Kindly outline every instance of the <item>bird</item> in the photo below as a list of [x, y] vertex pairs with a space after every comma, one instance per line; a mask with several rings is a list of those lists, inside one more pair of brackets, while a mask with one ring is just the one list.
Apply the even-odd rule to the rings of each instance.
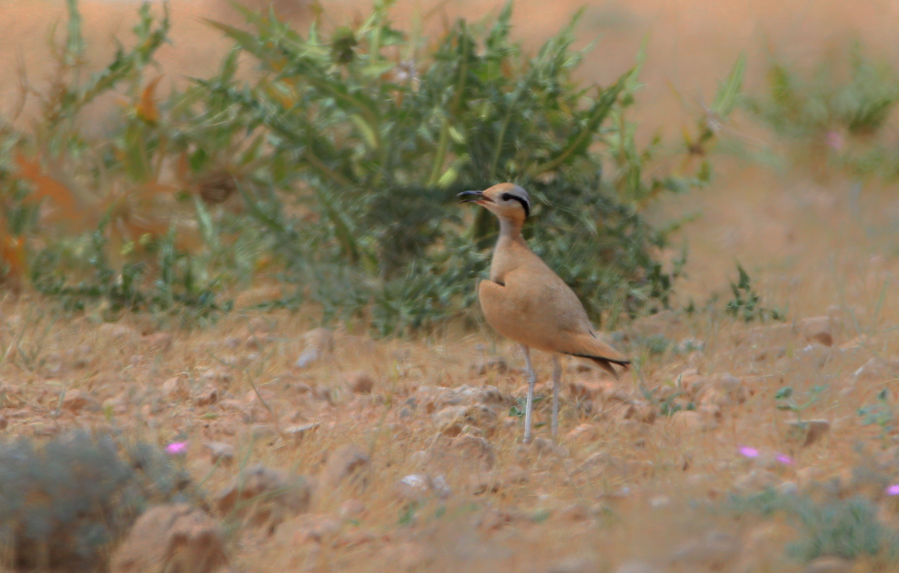
[[551, 432], [554, 441], [558, 434], [558, 404], [561, 379], [560, 355], [567, 355], [590, 361], [618, 378], [617, 366], [627, 369], [631, 361], [609, 345], [599, 339], [580, 300], [571, 288], [537, 255], [531, 250], [522, 235], [521, 230], [531, 211], [530, 195], [521, 187], [511, 183], [500, 183], [482, 191], [465, 191], [457, 195], [461, 203], [476, 203], [491, 212], [499, 219], [499, 236], [492, 255], [489, 278], [478, 283], [478, 298], [486, 320], [496, 331], [520, 345], [526, 364], [528, 388], [525, 415], [524, 444], [532, 441], [533, 398], [537, 377], [531, 361], [530, 348], [551, 353], [553, 362], [553, 396]]

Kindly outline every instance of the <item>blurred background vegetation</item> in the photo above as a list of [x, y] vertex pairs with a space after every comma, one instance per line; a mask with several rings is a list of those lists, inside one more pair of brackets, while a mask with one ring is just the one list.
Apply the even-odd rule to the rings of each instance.
[[[606, 86], [577, 80], [577, 70], [585, 57], [602, 57], [599, 47], [573, 48], [580, 13], [537, 50], [525, 50], [511, 34], [511, 2], [488, 22], [447, 21], [436, 38], [417, 25], [402, 30], [391, 22], [391, 1], [380, 1], [352, 26], [331, 26], [321, 5], [311, 4], [309, 23], [293, 26], [274, 12], [241, 7], [239, 21], [208, 21], [234, 44], [215, 72], [162, 92], [156, 52], [167, 42], [172, 25], [166, 4], [141, 4], [132, 40], [101, 67], [89, 62], [77, 0], [68, 0], [68, 17], [54, 36], [55, 72], [48, 86], [35, 87], [22, 75], [21, 101], [39, 102], [39, 117], [25, 129], [15, 120], [21, 106], [0, 119], [0, 281], [5, 289], [38, 291], [73, 310], [97, 307], [108, 320], [129, 309], [190, 325], [230, 311], [235, 293], [261, 283], [282, 286], [256, 306], [318, 309], [321, 321], [357, 320], [383, 335], [476, 321], [475, 282], [485, 274], [496, 226], [485, 212], [456, 208], [455, 193], [511, 180], [531, 191], [536, 207], [525, 232], [535, 250], [576, 289], [595, 320], [611, 324], [668, 307], [688, 250], [671, 249], [671, 235], [684, 221], [649, 224], [645, 214], [660, 193], [684, 193], [710, 182], [714, 163], [727, 153], [752, 158], [789, 155], [820, 177], [846, 173], [860, 185], [868, 178], [895, 178], [896, 142], [886, 127], [899, 95], [896, 69], [857, 42], [809, 72], [772, 53], [765, 91], [742, 93], [746, 59], [741, 56], [680, 138], [663, 140], [657, 127], [637, 124], [630, 113], [640, 96], [641, 53], [634, 54], [634, 67]], [[114, 97], [113, 118], [99, 130], [84, 119], [82, 112], [99, 98]], [[747, 127], [768, 133], [761, 155], [738, 131]]]

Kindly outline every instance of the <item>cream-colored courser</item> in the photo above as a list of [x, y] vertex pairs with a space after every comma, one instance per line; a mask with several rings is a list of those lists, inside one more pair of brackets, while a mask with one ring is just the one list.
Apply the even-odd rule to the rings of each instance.
[[478, 292], [480, 303], [488, 323], [498, 332], [520, 344], [526, 361], [528, 380], [528, 391], [525, 418], [525, 443], [530, 442], [532, 435], [532, 420], [533, 398], [536, 376], [530, 357], [530, 348], [553, 353], [553, 382], [552, 437], [558, 434], [558, 396], [561, 376], [560, 353], [589, 360], [616, 376], [615, 364], [626, 368], [630, 362], [613, 348], [598, 339], [583, 306], [571, 288], [530, 249], [521, 234], [521, 229], [530, 212], [530, 201], [527, 192], [514, 184], [502, 183], [483, 191], [466, 191], [459, 195], [461, 202], [473, 202], [486, 208], [498, 217], [500, 224], [500, 235], [493, 254], [489, 280], [480, 281]]

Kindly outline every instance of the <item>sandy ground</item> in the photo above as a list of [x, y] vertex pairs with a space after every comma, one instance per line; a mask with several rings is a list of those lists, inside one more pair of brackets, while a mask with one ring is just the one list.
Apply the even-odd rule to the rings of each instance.
[[[121, 327], [99, 325], [91, 315], [70, 319], [30, 296], [0, 298], [0, 379], [13, 399], [0, 412], [9, 423], [3, 434], [47, 436], [75, 427], [104, 428], [113, 424], [160, 444], [188, 440], [187, 467], [215, 493], [243, 467], [260, 464], [319, 478], [309, 513], [288, 519], [270, 535], [248, 526], [228, 537], [234, 571], [464, 571], [615, 571], [628, 560], [639, 559], [651, 571], [803, 571], [804, 565], [787, 557], [783, 546], [801, 534], [782, 518], [736, 517], [712, 510], [731, 492], [755, 492], [767, 486], [801, 489], [834, 479], [845, 497], [861, 492], [879, 506], [885, 524], [897, 517], [880, 490], [863, 490], [851, 469], [882, 459], [894, 442], [856, 415], [883, 388], [895, 389], [897, 377], [887, 362], [897, 354], [896, 234], [899, 206], [891, 190], [867, 185], [853, 202], [847, 180], [815, 181], [798, 171], [777, 172], [727, 159], [711, 187], [653, 205], [651, 216], [660, 222], [695, 214], [679, 238], [690, 246], [688, 277], [678, 285], [679, 303], [705, 304], [716, 292], [726, 298], [737, 260], [746, 267], [767, 304], [787, 309], [790, 326], [753, 330], [719, 313], [661, 317], [636, 326], [639, 332], [700, 341], [704, 350], [647, 355], [642, 380], [660, 396], [677, 394], [676, 403], [693, 402], [698, 411], [665, 416], [638, 388], [638, 377], [629, 373], [617, 382], [566, 363], [560, 447], [521, 445], [521, 420], [508, 412], [523, 392], [523, 362], [515, 347], [485, 332], [419, 341], [374, 341], [342, 330], [334, 334], [334, 349], [305, 369], [294, 364], [309, 343], [300, 336], [314, 326], [304, 315], [235, 313], [209, 331], [156, 332], [150, 319], [127, 317]], [[600, 39], [583, 69], [584, 80], [607, 82], [632, 65], [636, 50], [645, 40], [648, 54], [637, 115], [647, 124], [676, 135], [742, 51], [749, 55], [748, 89], [758, 86], [769, 48], [806, 63], [856, 37], [895, 57], [899, 4], [877, 0], [855, 3], [832, 0], [648, 1], [586, 3], [582, 40]], [[46, 0], [8, 1], [0, 4], [0, 110], [14, 105], [20, 65], [34, 82], [49, 73], [48, 27], [63, 14], [63, 2]], [[166, 77], [201, 76], [213, 69], [226, 44], [201, 18], [231, 18], [222, 1], [172, 2], [173, 43], [159, 54]], [[520, 0], [516, 5], [515, 35], [531, 47], [556, 31], [582, 2]], [[789, 385], [801, 396], [820, 383], [828, 386], [803, 416], [828, 421], [831, 430], [806, 448], [788, 436], [790, 414], [775, 409], [774, 393]], [[134, 15], [127, 3], [86, 1], [81, 4], [93, 60], [108, 52], [114, 35], [124, 36]], [[340, 447], [355, 443], [368, 457], [365, 484], [341, 482], [328, 472]], [[460, 0], [439, 7], [432, 25], [457, 15], [488, 19], [498, 3]], [[364, 12], [356, 1], [328, 2], [333, 26]], [[232, 465], [213, 464], [203, 446], [226, 441], [237, 451]], [[446, 482], [413, 494], [398, 483], [408, 474]], [[428, 11], [435, 3], [398, 2], [399, 22]], [[812, 339], [821, 326], [801, 320], [824, 316], [832, 345]], [[872, 558], [860, 558], [852, 571], [891, 570]], [[351, 389], [361, 370], [374, 382], [370, 392]], [[306, 438], [294, 438], [286, 428], [317, 423]], [[59, 407], [75, 394], [98, 407]], [[477, 365], [493, 356], [505, 366], [480, 372]], [[551, 371], [547, 356], [536, 360], [543, 381]], [[548, 421], [547, 400], [538, 407], [538, 422]], [[895, 481], [896, 465], [877, 470]], [[759, 450], [756, 458], [740, 454], [741, 446]], [[672, 85], [683, 95], [687, 109], [672, 95]], [[27, 123], [32, 107], [16, 121]]]

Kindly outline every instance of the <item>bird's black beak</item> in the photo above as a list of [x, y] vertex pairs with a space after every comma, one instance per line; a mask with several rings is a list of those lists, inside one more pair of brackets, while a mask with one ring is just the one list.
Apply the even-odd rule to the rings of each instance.
[[478, 203], [483, 201], [488, 202], [492, 202], [492, 200], [488, 197], [483, 194], [483, 191], [465, 191], [458, 194], [458, 197], [461, 203], [468, 203], [473, 202]]

